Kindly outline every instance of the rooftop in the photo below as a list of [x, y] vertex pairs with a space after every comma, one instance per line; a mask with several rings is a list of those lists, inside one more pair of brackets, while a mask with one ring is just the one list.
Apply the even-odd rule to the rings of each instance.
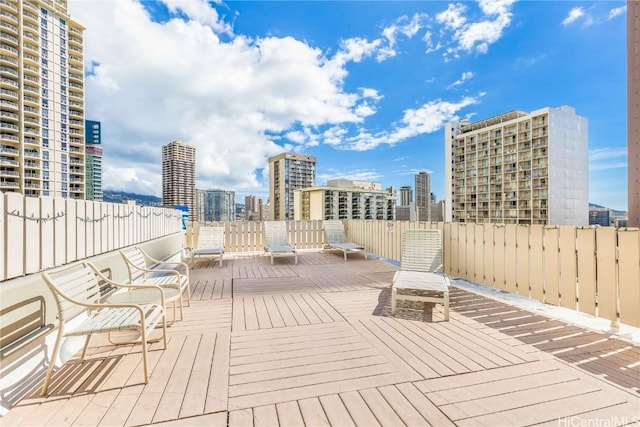
[[[112, 346], [96, 337], [84, 364], [72, 359], [54, 374], [50, 396], [42, 398], [35, 392], [20, 400], [2, 420], [2, 425], [141, 425], [155, 423], [166, 425], [446, 425], [531, 425], [535, 424], [608, 425], [637, 422], [640, 404], [640, 345], [606, 333], [587, 329], [478, 294], [453, 280], [451, 321], [443, 322], [441, 308], [402, 302], [397, 317], [390, 316], [390, 283], [396, 267], [384, 261], [352, 255], [346, 263], [338, 252], [302, 252], [297, 266], [288, 258], [278, 259], [273, 267], [266, 256], [247, 255], [226, 259], [222, 268], [203, 259], [191, 270], [192, 304], [185, 311], [185, 320], [170, 327], [168, 349], [156, 345], [150, 353], [151, 379], [146, 386], [142, 381], [139, 346]], [[39, 387], [41, 377], [22, 387]]]

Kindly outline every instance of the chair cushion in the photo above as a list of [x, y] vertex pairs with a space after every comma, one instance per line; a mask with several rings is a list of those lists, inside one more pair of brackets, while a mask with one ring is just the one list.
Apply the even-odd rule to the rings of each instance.
[[408, 289], [432, 291], [448, 292], [448, 287], [449, 281], [447, 277], [441, 274], [427, 272], [405, 271], [399, 271], [395, 273], [392, 283], [392, 287], [398, 289]]
[[199, 249], [195, 249], [192, 251], [192, 255], [209, 255], [222, 254], [224, 253], [224, 249], [220, 248], [197, 248]]

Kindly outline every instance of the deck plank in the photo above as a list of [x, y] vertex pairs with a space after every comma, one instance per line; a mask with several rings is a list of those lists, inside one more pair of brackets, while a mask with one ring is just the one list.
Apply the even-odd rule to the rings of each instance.
[[338, 394], [320, 396], [319, 399], [330, 424], [334, 426], [350, 427], [355, 425], [347, 409]]
[[330, 426], [329, 421], [320, 402], [317, 398], [310, 398], [308, 399], [299, 400], [298, 404], [303, 417], [305, 426]]
[[289, 402], [276, 403], [276, 408], [278, 416], [279, 425], [286, 426], [304, 426], [304, 421], [297, 401], [289, 401]]
[[370, 427], [380, 426], [379, 422], [361, 395], [356, 391], [340, 393], [341, 399], [347, 409], [350, 416], [358, 426], [372, 426]]

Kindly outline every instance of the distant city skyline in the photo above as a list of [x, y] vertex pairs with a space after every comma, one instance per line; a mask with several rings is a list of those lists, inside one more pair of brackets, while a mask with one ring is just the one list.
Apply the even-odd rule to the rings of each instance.
[[214, 4], [193, 0], [174, 2], [144, 1], [91, 2], [70, 0], [70, 13], [85, 25], [86, 115], [102, 122], [105, 148], [104, 187], [158, 195], [161, 181], [158, 148], [167, 141], [179, 139], [197, 147], [197, 187], [233, 189], [240, 199], [249, 193], [268, 200], [268, 157], [284, 151], [317, 156], [317, 184], [322, 185], [329, 179], [340, 178], [375, 181], [396, 188], [412, 184], [414, 175], [422, 170], [431, 171], [431, 187], [438, 200], [444, 198], [444, 163], [443, 124], [452, 120], [494, 116], [508, 110], [532, 111], [547, 106], [572, 105], [578, 114], [589, 119], [589, 201], [620, 210], [627, 210], [626, 87], [626, 2], [517, 2], [508, 0], [473, 2], [287, 2], [285, 8], [276, 2], [240, 2]]

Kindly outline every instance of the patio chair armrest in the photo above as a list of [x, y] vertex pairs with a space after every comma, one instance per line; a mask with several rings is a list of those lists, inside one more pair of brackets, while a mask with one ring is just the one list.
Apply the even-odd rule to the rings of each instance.
[[[160, 260], [152, 257], [143, 250], [142, 248], [138, 247], [143, 256], [153, 263], [159, 265], [173, 265], [184, 268], [186, 277], [190, 276], [189, 275], [189, 269], [188, 264], [182, 261], [172, 261]], [[194, 248], [190, 248], [191, 252]]]

